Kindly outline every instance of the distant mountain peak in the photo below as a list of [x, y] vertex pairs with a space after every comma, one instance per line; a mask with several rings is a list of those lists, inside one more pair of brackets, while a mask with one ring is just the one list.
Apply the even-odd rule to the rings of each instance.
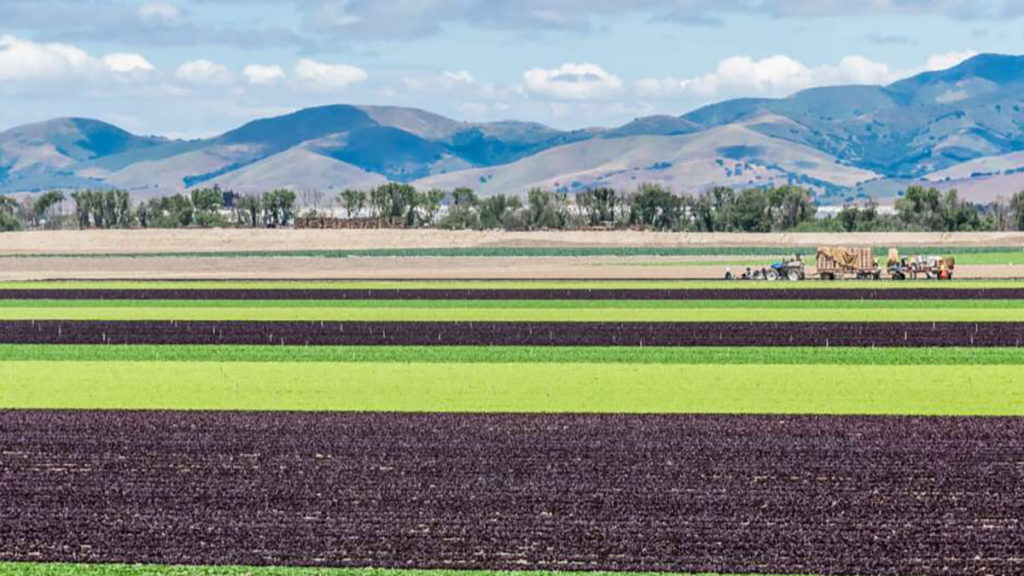
[[932, 84], [954, 84], [968, 80], [983, 80], [1001, 86], [1024, 82], [1024, 56], [1005, 55], [985, 53], [972, 57], [949, 69], [925, 72], [909, 78], [894, 83], [890, 87], [898, 91], [902, 90], [913, 89]]
[[167, 194], [217, 182], [248, 189], [281, 187], [335, 189], [392, 179], [430, 184], [454, 183], [476, 187], [482, 194], [521, 194], [523, 185], [542, 185], [572, 192], [596, 185], [634, 186], [648, 178], [690, 192], [705, 185], [764, 186], [791, 183], [813, 188], [823, 203], [839, 203], [861, 194], [895, 194], [891, 187], [932, 174], [976, 175], [996, 181], [1024, 173], [1024, 167], [1014, 165], [1024, 148], [1024, 57], [983, 53], [946, 70], [923, 73], [888, 86], [832, 86], [809, 89], [781, 99], [743, 98], [710, 105], [681, 116], [655, 115], [636, 119], [618, 128], [563, 131], [530, 121], [468, 122], [411, 107], [331, 104], [252, 121], [214, 138], [182, 141], [136, 136], [112, 124], [87, 118], [65, 117], [18, 127], [0, 133], [0, 193], [63, 188], [121, 186], [143, 195]]

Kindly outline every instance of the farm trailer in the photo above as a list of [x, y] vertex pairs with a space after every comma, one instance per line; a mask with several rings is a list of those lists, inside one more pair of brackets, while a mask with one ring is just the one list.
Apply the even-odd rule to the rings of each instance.
[[877, 280], [881, 278], [882, 273], [870, 247], [858, 247], [854, 248], [840, 247], [819, 247], [817, 251], [816, 265], [819, 278], [823, 280], [833, 280], [846, 278], [867, 279]]

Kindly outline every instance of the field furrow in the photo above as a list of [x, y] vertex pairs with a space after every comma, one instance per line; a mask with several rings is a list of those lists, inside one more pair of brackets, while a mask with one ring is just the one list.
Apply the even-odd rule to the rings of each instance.
[[625, 570], [734, 573], [968, 575], [1019, 573], [1024, 504], [1024, 419], [695, 416], [292, 414], [25, 411], [0, 413], [0, 498], [1, 559], [43, 561], [494, 569]]
[[146, 344], [169, 345], [209, 344], [224, 345], [288, 345], [549, 346], [722, 346], [791, 347], [1019, 347], [1024, 341], [1024, 323], [1014, 322], [712, 322], [327, 322], [193, 321], [127, 321], [24, 320], [0, 322], [0, 344]]

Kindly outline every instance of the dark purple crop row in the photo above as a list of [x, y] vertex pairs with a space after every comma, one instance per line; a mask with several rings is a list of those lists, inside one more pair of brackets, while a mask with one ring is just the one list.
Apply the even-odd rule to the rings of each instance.
[[49, 289], [43, 290], [11, 289], [0, 290], [0, 299], [115, 300], [438, 300], [808, 300], [881, 300], [1024, 299], [1024, 289], [971, 288], [785, 289], [725, 289], [308, 289], [136, 289], [118, 290], [96, 289]]
[[1024, 507], [1024, 419], [708, 416], [459, 415], [62, 412], [0, 412], [0, 560], [120, 563], [352, 566], [518, 570], [630, 570], [680, 572], [966, 576], [1021, 573]]
[[1024, 323], [856, 323], [814, 322], [770, 323], [765, 322], [657, 323], [489, 322], [301, 322], [227, 321], [2, 321], [0, 325], [0, 343], [33, 344], [148, 344], [171, 345], [197, 344], [252, 345], [400, 345], [615, 346], [751, 346], [784, 347], [791, 346], [830, 347], [845, 346], [878, 347], [1018, 347], [1024, 344]]

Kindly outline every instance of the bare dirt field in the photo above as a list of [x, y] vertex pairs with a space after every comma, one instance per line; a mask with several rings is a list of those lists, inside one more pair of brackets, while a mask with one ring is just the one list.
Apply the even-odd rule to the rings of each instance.
[[[385, 257], [333, 258], [294, 258], [268, 257], [236, 258], [144, 257], [140, 258], [108, 257], [93, 258], [85, 257], [62, 258], [58, 257], [0, 259], [0, 281], [46, 280], [155, 279], [309, 280], [316, 279], [358, 280], [527, 279], [579, 279], [586, 280], [645, 279], [660, 280], [683, 279], [716, 279], [724, 276], [725, 264], [699, 264], [684, 257], [665, 258], [663, 263], [649, 256], [639, 257]], [[1024, 278], [1024, 266], [958, 266], [958, 278]], [[770, 258], [760, 257], [767, 263]]]
[[789, 234], [677, 233], [621, 231], [563, 232], [559, 231], [517, 232], [492, 231], [392, 230], [192, 229], [188, 230], [124, 230], [36, 231], [0, 234], [0, 255], [55, 254], [105, 254], [240, 251], [269, 251], [512, 247], [676, 247], [699, 246], [765, 246], [792, 247], [836, 244], [874, 246], [1024, 246], [1024, 233], [912, 233], [848, 234]]
[[[71, 279], [655, 279], [721, 279], [727, 265], [737, 272], [745, 265], [763, 265], [797, 247], [825, 245], [920, 246], [1024, 246], [1024, 233], [958, 234], [905, 233], [881, 234], [690, 234], [625, 231], [603, 232], [533, 232], [406, 230], [256, 230], [216, 229], [208, 230], [106, 230], [8, 233], [0, 235], [0, 281]], [[535, 247], [540, 248], [699, 247], [703, 246], [746, 247], [780, 247], [777, 256], [566, 256], [490, 257], [468, 256], [359, 256], [343, 258], [261, 255], [243, 257], [209, 254], [199, 258], [187, 255], [216, 252], [265, 252], [396, 249]], [[1024, 266], [998, 265], [958, 266], [959, 278], [1003, 278], [1024, 277]]]
[[[612, 257], [504, 257], [500, 258], [452, 257], [268, 258], [191, 258], [187, 257], [145, 258], [106, 257], [102, 258], [36, 258], [26, 257], [0, 260], [0, 280], [93, 279], [548, 279], [717, 278], [723, 275], [725, 267], [714, 265], [664, 265], [651, 262], [651, 257], [616, 258]], [[671, 262], [681, 262], [682, 258], [673, 258]]]

